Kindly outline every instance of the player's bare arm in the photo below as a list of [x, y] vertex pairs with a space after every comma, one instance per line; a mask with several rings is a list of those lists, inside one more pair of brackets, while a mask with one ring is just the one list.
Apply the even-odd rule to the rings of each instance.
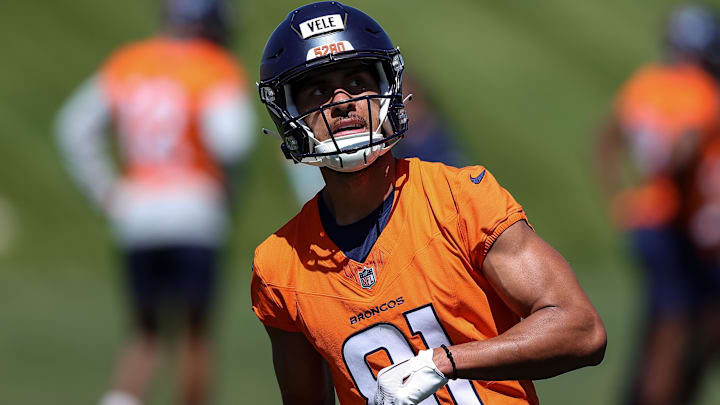
[[523, 220], [504, 231], [491, 248], [485, 259], [482, 270], [494, 288], [510, 308], [524, 319], [506, 332], [494, 338], [449, 347], [456, 365], [456, 375], [445, 351], [441, 348], [434, 348], [433, 359], [440, 371], [449, 377], [484, 380], [535, 379], [548, 378], [581, 367], [599, 364], [603, 358], [606, 345], [606, 332], [600, 317], [577, 281], [571, 268], [561, 255], [532, 231]]
[[335, 399], [331, 375], [325, 361], [308, 341], [302, 333], [296, 332], [289, 332], [276, 328], [266, 326], [266, 330], [271, 340], [273, 363], [282, 398], [284, 404], [311, 405], [332, 405]]

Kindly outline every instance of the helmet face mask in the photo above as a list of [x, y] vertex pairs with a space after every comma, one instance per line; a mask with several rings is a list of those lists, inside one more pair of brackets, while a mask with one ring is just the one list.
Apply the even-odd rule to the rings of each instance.
[[[407, 129], [407, 118], [403, 104], [401, 83], [404, 65], [399, 51], [376, 22], [360, 11], [334, 2], [323, 2], [308, 5], [295, 10], [277, 28], [266, 45], [261, 66], [261, 81], [258, 85], [261, 99], [268, 109], [283, 141], [281, 147], [286, 157], [295, 162], [330, 168], [337, 171], [347, 172], [361, 170], [394, 146]], [[308, 78], [321, 76], [352, 65], [361, 67], [371, 73], [377, 82], [378, 91], [353, 94], [344, 91], [349, 98], [334, 102], [332, 94], [323, 105], [312, 106], [308, 111], [299, 111], [292, 93]], [[333, 109], [348, 107], [343, 104], [353, 105], [367, 111], [365, 131], [336, 136], [328, 119]], [[307, 121], [312, 118], [316, 122], [320, 116], [323, 126], [313, 125], [315, 133]], [[320, 30], [320, 35], [313, 35], [312, 30]]]

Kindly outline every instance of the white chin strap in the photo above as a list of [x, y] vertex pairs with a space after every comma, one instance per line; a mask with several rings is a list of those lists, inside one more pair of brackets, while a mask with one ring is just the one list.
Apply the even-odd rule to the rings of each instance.
[[[345, 152], [326, 156], [318, 157], [316, 162], [310, 163], [321, 167], [327, 167], [333, 170], [341, 172], [353, 172], [361, 170], [373, 163], [377, 158], [387, 152], [390, 148], [381, 143], [377, 145], [364, 148], [354, 152]], [[341, 151], [352, 150], [369, 144], [369, 131], [360, 133], [339, 137], [334, 140]], [[329, 153], [338, 151], [332, 139], [328, 139], [317, 144], [315, 147], [315, 153]], [[372, 137], [373, 142], [381, 141], [384, 137], [381, 133], [374, 133]]]

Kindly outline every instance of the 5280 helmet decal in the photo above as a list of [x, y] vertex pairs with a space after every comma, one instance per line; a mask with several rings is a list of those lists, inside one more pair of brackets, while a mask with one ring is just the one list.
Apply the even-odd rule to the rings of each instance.
[[[367, 166], [397, 143], [407, 130], [408, 121], [402, 96], [402, 77], [404, 63], [399, 51], [379, 24], [363, 12], [333, 1], [314, 3], [296, 9], [275, 29], [267, 43], [262, 57], [258, 87], [261, 100], [266, 106], [277, 128], [279, 136], [283, 142], [281, 148], [286, 158], [298, 163], [304, 163], [346, 172], [359, 170]], [[379, 94], [363, 95], [320, 106], [307, 111], [298, 111], [292, 96], [291, 85], [317, 69], [323, 69], [350, 61], [357, 61], [367, 65], [379, 80]], [[373, 116], [367, 116], [370, 131], [335, 138], [324, 112], [344, 103], [366, 103], [370, 112], [370, 102], [379, 102], [378, 125], [373, 129]], [[318, 111], [322, 117], [331, 139], [319, 141], [304, 119]]]

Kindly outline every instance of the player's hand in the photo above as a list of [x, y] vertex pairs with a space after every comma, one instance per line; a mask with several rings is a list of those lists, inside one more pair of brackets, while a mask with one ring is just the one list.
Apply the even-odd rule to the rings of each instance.
[[374, 405], [415, 405], [431, 395], [449, 381], [438, 369], [433, 361], [433, 350], [423, 350], [416, 356], [407, 360], [382, 369], [378, 374], [377, 381], [378, 385], [374, 398]]

